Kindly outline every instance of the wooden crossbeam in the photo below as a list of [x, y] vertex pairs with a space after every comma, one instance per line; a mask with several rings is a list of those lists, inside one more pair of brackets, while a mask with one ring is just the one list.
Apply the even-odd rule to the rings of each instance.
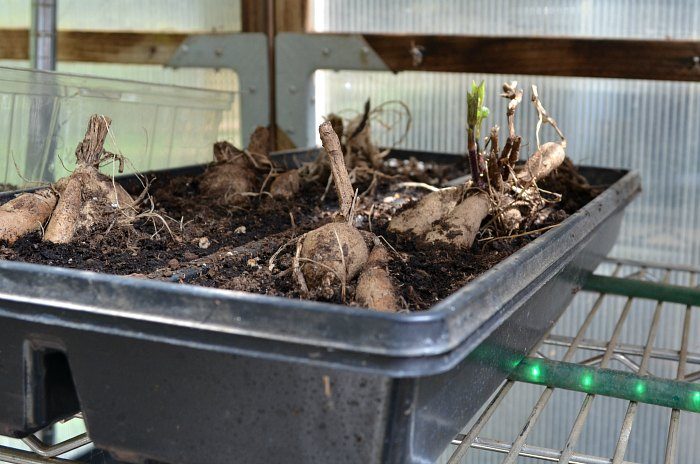
[[[466, 73], [471, 72], [560, 76], [645, 79], [680, 81], [700, 81], [700, 41], [603, 39], [583, 38], [505, 37], [391, 34], [363, 34], [365, 40], [387, 64], [389, 68], [397, 72], [411, 70]], [[58, 59], [62, 61], [76, 61], [145, 64], [165, 64], [188, 34], [96, 31], [59, 31], [58, 36]], [[28, 59], [28, 30], [0, 29], [0, 59]]]
[[[620, 78], [684, 81], [700, 81], [700, 41], [644, 40], [544, 37], [495, 37], [473, 36], [364, 34], [365, 39], [393, 71], [417, 70], [449, 72], [481, 72], [485, 73]], [[414, 54], [421, 53], [420, 63], [416, 65]]]
[[[57, 60], [62, 61], [111, 63], [128, 64], [166, 64], [188, 34], [176, 33], [152, 33], [130, 32], [94, 31], [59, 31], [57, 38]], [[17, 29], [0, 29], [0, 59], [26, 60], [29, 56], [29, 31]]]

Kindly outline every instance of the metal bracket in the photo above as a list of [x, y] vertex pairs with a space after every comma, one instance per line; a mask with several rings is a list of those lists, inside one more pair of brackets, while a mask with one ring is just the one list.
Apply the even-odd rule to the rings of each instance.
[[320, 69], [389, 71], [384, 62], [360, 35], [353, 34], [343, 35], [287, 33], [281, 33], [276, 36], [275, 48], [276, 88], [276, 114], [278, 127], [283, 130], [297, 147], [307, 147], [315, 144], [316, 136], [313, 119], [315, 112], [314, 86], [312, 76], [315, 71]]
[[179, 47], [165, 66], [175, 68], [192, 67], [221, 69], [225, 68], [234, 70], [238, 76], [241, 114], [241, 137], [245, 142], [257, 126], [268, 126], [270, 122], [269, 99], [270, 92], [267, 37], [261, 33], [235, 33], [233, 34], [210, 34], [189, 36]]

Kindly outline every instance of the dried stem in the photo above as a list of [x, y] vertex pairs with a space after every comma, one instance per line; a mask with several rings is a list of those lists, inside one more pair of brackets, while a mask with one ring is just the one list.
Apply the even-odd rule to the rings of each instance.
[[86, 133], [84, 139], [78, 145], [75, 152], [78, 163], [87, 166], [93, 166], [98, 167], [100, 163], [104, 149], [104, 144], [111, 122], [111, 118], [101, 115], [94, 114], [90, 117]]
[[[517, 81], [513, 81], [509, 83], [504, 83], [502, 97], [510, 99], [506, 113], [508, 122], [509, 134], [505, 145], [501, 154], [501, 159], [512, 166], [519, 160], [519, 152], [521, 141], [521, 137], [516, 135], [514, 123], [514, 117], [516, 109], [522, 100], [523, 90], [517, 88]], [[508, 170], [504, 170], [502, 173], [504, 179], [507, 178]]]
[[491, 128], [489, 136], [490, 147], [491, 153], [489, 157], [487, 173], [488, 177], [488, 183], [493, 185], [500, 191], [503, 184], [502, 170], [501, 167], [502, 162], [499, 156], [499, 126], [495, 126]]
[[340, 141], [330, 121], [326, 121], [320, 125], [319, 130], [321, 140], [324, 148], [329, 156], [332, 175], [339, 203], [339, 214], [345, 219], [349, 218], [353, 202], [354, 192], [345, 164]]
[[498, 157], [499, 147], [499, 126], [495, 126], [491, 128], [489, 138], [490, 140], [492, 156], [496, 159]]
[[370, 98], [365, 102], [364, 109], [362, 119], [353, 132], [348, 138], [348, 141], [352, 139], [364, 130], [369, 120], [370, 112]]
[[522, 140], [522, 136], [516, 136], [512, 142], [512, 148], [509, 155], [509, 164], [514, 167], [519, 158], [519, 153]]
[[562, 146], [566, 147], [566, 139], [555, 121], [547, 112], [539, 99], [537, 87], [536, 85], [532, 85], [532, 94], [531, 99], [538, 113], [539, 118], [536, 129], [536, 137], [538, 150], [540, 146], [539, 132], [542, 124], [551, 124], [561, 139]]
[[514, 139], [516, 135], [514, 124], [514, 118], [515, 110], [522, 100], [523, 90], [517, 88], [517, 81], [513, 81], [510, 83], [504, 83], [502, 97], [510, 99], [506, 113], [508, 122], [509, 132], [509, 138]]

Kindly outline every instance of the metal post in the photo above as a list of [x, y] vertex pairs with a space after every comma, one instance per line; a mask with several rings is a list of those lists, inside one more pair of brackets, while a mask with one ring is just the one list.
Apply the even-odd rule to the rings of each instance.
[[30, 53], [30, 57], [31, 67], [35, 69], [52, 71], [56, 69], [56, 43], [57, 31], [56, 22], [57, 0], [33, 0], [31, 14]]
[[[49, 95], [42, 95], [33, 99], [31, 104], [26, 158], [24, 164], [24, 176], [33, 181], [53, 181], [54, 158], [57, 132], [56, 123], [59, 108], [56, 102], [56, 98]], [[32, 0], [30, 42], [30, 60], [32, 68], [45, 71], [54, 71], [56, 67], [57, 17], [57, 0]]]

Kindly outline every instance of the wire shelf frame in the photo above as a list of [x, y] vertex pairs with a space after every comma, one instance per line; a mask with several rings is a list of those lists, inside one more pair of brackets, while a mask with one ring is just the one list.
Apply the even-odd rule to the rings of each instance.
[[[585, 318], [574, 334], [555, 334], [558, 324], [544, 337], [521, 364], [529, 369], [536, 369], [538, 358], [544, 366], [567, 367], [567, 363], [575, 363], [574, 369], [557, 369], [571, 373], [591, 372], [586, 366], [593, 366], [601, 371], [611, 369], [637, 383], [637, 388], [624, 392], [623, 385], [601, 385], [599, 390], [615, 390], [615, 396], [628, 403], [620, 428], [614, 431], [617, 437], [613, 453], [609, 456], [583, 454], [577, 451], [577, 446], [598, 392], [590, 377], [567, 378], [563, 375], [542, 379], [519, 369], [505, 382], [466, 433], [457, 435], [452, 442], [454, 448], [447, 462], [451, 464], [462, 463], [471, 449], [504, 454], [502, 464], [513, 464], [522, 456], [538, 462], [549, 462], [591, 464], [635, 464], [625, 459], [640, 403], [658, 404], [658, 398], [645, 396], [645, 387], [652, 382], [666, 382], [676, 387], [672, 396], [681, 402], [682, 407], [666, 407], [668, 418], [668, 431], [663, 463], [676, 464], [679, 446], [681, 411], [700, 412], [700, 385], [695, 384], [700, 378], [700, 353], [690, 351], [691, 321], [700, 304], [700, 291], [697, 286], [697, 279], [700, 268], [633, 261], [624, 259], [607, 258], [597, 271], [593, 289], [583, 288], [582, 294], [597, 294], [593, 304], [588, 308]], [[528, 439], [556, 389], [555, 385], [566, 385], [568, 389], [585, 393], [566, 440], [558, 449], [528, 444]], [[504, 399], [516, 384], [523, 382], [547, 386], [543, 390], [518, 434], [510, 442], [482, 436], [483, 429], [502, 405]], [[643, 300], [652, 301], [650, 295], [658, 296], [644, 344], [621, 343], [620, 339], [625, 325], [638, 313], [637, 308]], [[661, 322], [664, 311], [670, 311], [668, 299], [677, 306], [680, 301], [685, 302], [679, 349], [655, 346], [659, 333], [665, 330]], [[604, 312], [615, 306], [603, 304], [610, 295], [627, 296], [611, 335], [607, 340], [584, 338], [596, 314], [614, 317]], [[672, 375], [653, 371], [650, 367], [651, 359], [673, 363]], [[545, 354], [547, 346], [566, 350], [560, 359], [550, 359]], [[601, 281], [604, 286], [611, 283], [610, 292], [601, 291]], [[579, 356], [587, 352], [592, 356]]]

